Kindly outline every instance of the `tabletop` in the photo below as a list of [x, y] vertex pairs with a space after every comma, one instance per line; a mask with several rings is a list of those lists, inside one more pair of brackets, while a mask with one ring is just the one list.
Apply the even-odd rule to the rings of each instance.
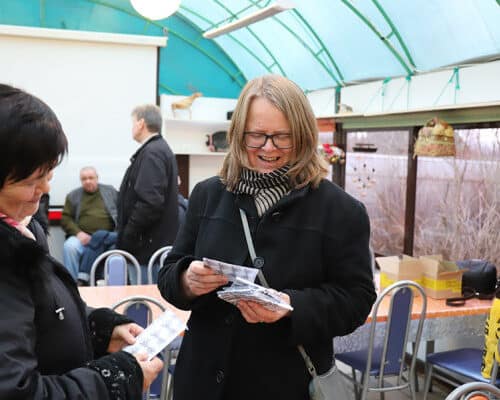
[[79, 291], [81, 296], [87, 304], [92, 307], [107, 307], [111, 308], [114, 304], [126, 297], [133, 296], [145, 296], [154, 298], [162, 303], [166, 307], [172, 311], [185, 322], [189, 319], [190, 312], [178, 309], [163, 299], [156, 285], [126, 285], [122, 286], [105, 286], [83, 287], [79, 287]]
[[[98, 307], [110, 307], [117, 302], [125, 297], [136, 295], [140, 295], [152, 297], [158, 300], [167, 307], [171, 309], [185, 320], [189, 317], [189, 311], [179, 310], [164, 300], [161, 295], [156, 285], [129, 285], [125, 286], [111, 286], [79, 287], [80, 294], [89, 306]], [[426, 319], [442, 318], [447, 317], [459, 317], [477, 315], [486, 316], [491, 308], [492, 300], [488, 300], [470, 299], [465, 302], [465, 305], [457, 307], [447, 306], [444, 299], [439, 299], [427, 298], [427, 306]], [[386, 321], [390, 303], [390, 295], [381, 304], [379, 310], [378, 321]], [[414, 300], [414, 310], [420, 310], [422, 299], [417, 295]], [[418, 319], [418, 312], [415, 311], [412, 315], [412, 319]], [[371, 318], [370, 316], [366, 322], [370, 322]]]
[[[476, 298], [467, 300], [463, 306], [447, 306], [444, 299], [434, 299], [427, 296], [427, 304], [426, 319], [442, 318], [447, 317], [459, 317], [477, 315], [486, 315], [488, 314], [492, 304], [492, 300], [480, 300]], [[387, 296], [382, 302], [380, 306], [377, 321], [386, 321], [390, 305], [390, 296]], [[417, 310], [421, 310], [422, 300], [421, 296], [415, 296], [414, 301], [412, 319], [420, 318]], [[367, 322], [371, 322], [371, 315], [367, 321]]]

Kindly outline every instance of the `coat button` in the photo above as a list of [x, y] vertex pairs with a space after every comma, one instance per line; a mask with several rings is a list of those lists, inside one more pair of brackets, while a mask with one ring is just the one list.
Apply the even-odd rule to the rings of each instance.
[[227, 325], [231, 325], [234, 321], [234, 315], [232, 314], [230, 314], [225, 317], [225, 322]]
[[253, 263], [254, 267], [259, 268], [259, 269], [263, 267], [265, 262], [264, 263], [264, 258], [260, 257], [256, 257]]
[[218, 370], [216, 374], [216, 381], [217, 383], [221, 383], [223, 381], [224, 377], [224, 372], [222, 370]]

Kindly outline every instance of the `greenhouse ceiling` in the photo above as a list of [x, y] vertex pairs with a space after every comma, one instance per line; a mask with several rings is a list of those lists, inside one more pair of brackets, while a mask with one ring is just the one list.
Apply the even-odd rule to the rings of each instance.
[[200, 90], [207, 96], [236, 97], [247, 80], [266, 73], [278, 73], [296, 81], [305, 91], [350, 85], [364, 81], [399, 76], [408, 77], [433, 70], [500, 59], [500, 0], [423, 0], [405, 1], [383, 0], [294, 0], [295, 8], [214, 39], [204, 39], [203, 32], [232, 21], [272, 4], [272, 0], [182, 0], [180, 9], [171, 17], [158, 21], [150, 21], [137, 14], [128, 0], [1, 0], [0, 5], [0, 24], [35, 26], [54, 28], [151, 35], [168, 35], [168, 46], [160, 51], [159, 89], [161, 93], [186, 94]]

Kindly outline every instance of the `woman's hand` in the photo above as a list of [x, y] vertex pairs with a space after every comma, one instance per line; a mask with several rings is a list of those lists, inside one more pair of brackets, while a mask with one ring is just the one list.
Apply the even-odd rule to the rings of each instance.
[[210, 268], [206, 267], [202, 261], [192, 261], [187, 270], [182, 274], [181, 279], [182, 285], [186, 294], [190, 299], [210, 292], [228, 283], [227, 277], [214, 271]]
[[[290, 315], [291, 311], [280, 308], [278, 308], [274, 311], [272, 311], [260, 304], [252, 301], [239, 301], [237, 306], [245, 320], [250, 323], [273, 323], [286, 316]], [[290, 298], [287, 294], [279, 292], [279, 294], [283, 301], [290, 305]]]
[[164, 364], [159, 358], [155, 357], [151, 361], [147, 361], [147, 354], [134, 354], [142, 370], [143, 374], [143, 391], [146, 391], [154, 380], [158, 374], [162, 369]]
[[114, 328], [111, 336], [107, 351], [111, 353], [119, 351], [124, 347], [128, 345], [134, 344], [136, 340], [135, 337], [139, 335], [143, 331], [142, 327], [134, 323], [127, 323], [129, 324], [118, 325]]

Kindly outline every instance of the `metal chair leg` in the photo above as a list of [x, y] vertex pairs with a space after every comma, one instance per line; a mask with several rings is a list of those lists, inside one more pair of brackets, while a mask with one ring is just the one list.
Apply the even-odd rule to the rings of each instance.
[[360, 393], [360, 388], [358, 385], [358, 383], [355, 369], [351, 367], [352, 376], [353, 382], [353, 389], [355, 397], [356, 400], [360, 400], [361, 392]]
[[424, 389], [423, 400], [427, 400], [427, 396], [429, 391], [432, 379], [432, 374], [433, 366], [429, 364], [426, 364], [425, 372]]

